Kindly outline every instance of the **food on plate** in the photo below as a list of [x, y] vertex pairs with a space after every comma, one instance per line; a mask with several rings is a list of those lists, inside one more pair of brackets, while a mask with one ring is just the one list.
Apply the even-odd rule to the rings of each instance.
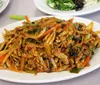
[[84, 5], [88, 6], [86, 5], [91, 5], [99, 2], [100, 0], [47, 0], [47, 5], [52, 8], [55, 9], [61, 10], [64, 11], [68, 10], [66, 11], [75, 9], [77, 12], [77, 10], [81, 10], [84, 6]]
[[73, 73], [77, 73], [82, 69], [90, 65], [89, 63], [91, 59], [93, 54], [95, 53], [95, 49], [96, 49], [100, 47], [100, 39], [98, 35], [96, 34], [100, 33], [100, 31], [97, 31], [93, 32], [93, 22], [92, 22], [88, 25], [83, 24], [85, 23], [77, 22], [73, 22], [74, 18], [73, 18], [69, 20], [65, 20], [59, 19], [55, 17], [48, 17], [37, 20], [31, 22], [27, 16], [25, 16], [26, 20], [26, 21], [22, 23], [24, 25], [15, 27], [14, 29], [9, 31], [6, 28], [4, 35], [3, 33], [4, 41], [0, 43], [0, 68], [2, 69], [6, 69], [18, 72], [24, 72], [33, 73], [35, 74], [41, 72], [48, 72], [48, 73], [52, 72], [69, 71]]
[[4, 1], [0, 0], [0, 9], [3, 5], [3, 2]]

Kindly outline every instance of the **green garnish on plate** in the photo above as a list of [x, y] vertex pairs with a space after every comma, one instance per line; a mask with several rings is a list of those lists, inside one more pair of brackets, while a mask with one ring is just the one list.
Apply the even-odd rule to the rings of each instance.
[[3, 5], [3, 2], [4, 1], [0, 0], [0, 9]]
[[12, 19], [17, 20], [21, 20], [25, 19], [25, 16], [23, 15], [17, 15], [11, 14], [9, 17]]

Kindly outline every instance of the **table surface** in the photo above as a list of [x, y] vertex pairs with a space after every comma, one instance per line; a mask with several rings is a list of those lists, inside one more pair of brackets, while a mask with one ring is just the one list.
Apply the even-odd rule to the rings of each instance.
[[[47, 14], [43, 13], [37, 9], [33, 1], [34, 0], [10, 0], [10, 4], [8, 6], [0, 15], [0, 27], [2, 27], [6, 25], [17, 21], [15, 20], [13, 20], [9, 19], [9, 15], [12, 14], [27, 15], [30, 17], [33, 17], [44, 16]], [[31, 84], [34, 85], [93, 85], [97, 84], [95, 85], [100, 85], [100, 68], [90, 73], [80, 77], [72, 79], [59, 82], [50, 83], [42, 84]], [[100, 23], [100, 11], [96, 12], [91, 14], [80, 16], [86, 18], [91, 19]], [[6, 81], [0, 80], [0, 85], [23, 85], [25, 84], [20, 84], [8, 82]]]

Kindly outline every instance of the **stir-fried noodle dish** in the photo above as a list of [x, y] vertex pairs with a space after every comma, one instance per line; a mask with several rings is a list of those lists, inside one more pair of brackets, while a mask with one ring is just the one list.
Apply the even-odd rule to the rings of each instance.
[[73, 22], [73, 18], [69, 20], [65, 20], [59, 19], [55, 17], [50, 17], [42, 18], [33, 22], [30, 21], [26, 15], [26, 22], [23, 22], [23, 25], [17, 27], [12, 30], [9, 31], [5, 29], [5, 33], [3, 34], [4, 40], [4, 41], [0, 43], [0, 69], [6, 69], [18, 72], [22, 72], [35, 73], [35, 74], [41, 72], [49, 72], [47, 73], [53, 72], [68, 71], [72, 72], [77, 73], [82, 69], [90, 65], [89, 63], [92, 58], [92, 56], [94, 53], [95, 49], [99, 48], [100, 46], [100, 39], [98, 35], [99, 32], [100, 34], [100, 31], [97, 31], [93, 32], [93, 22], [92, 22], [88, 25], [83, 24], [85, 23], [77, 22]]

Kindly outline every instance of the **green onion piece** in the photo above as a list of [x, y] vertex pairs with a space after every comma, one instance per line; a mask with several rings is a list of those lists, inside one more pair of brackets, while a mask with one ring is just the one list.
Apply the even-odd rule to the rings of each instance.
[[71, 36], [70, 34], [67, 39], [70, 40], [73, 38], [72, 34]]
[[38, 27], [38, 23], [36, 22], [34, 22], [34, 26], [37, 27]]
[[17, 20], [21, 20], [25, 19], [25, 16], [23, 15], [15, 15], [11, 14], [9, 17], [12, 19]]
[[81, 69], [76, 67], [74, 68], [69, 72], [74, 73], [79, 73]]

